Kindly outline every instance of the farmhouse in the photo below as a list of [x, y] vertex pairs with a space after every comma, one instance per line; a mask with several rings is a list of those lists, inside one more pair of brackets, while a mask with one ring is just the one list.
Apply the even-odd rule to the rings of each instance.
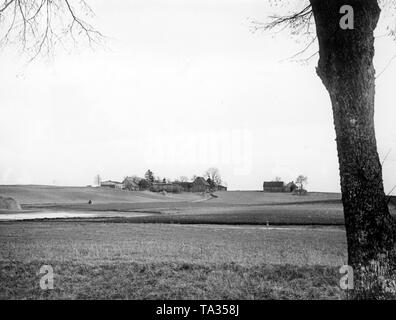
[[202, 177], [198, 177], [192, 182], [191, 191], [194, 192], [209, 192], [210, 190], [210, 186], [208, 182]]
[[123, 189], [131, 191], [137, 191], [139, 190], [139, 186], [138, 184], [133, 177], [127, 177], [123, 180], [122, 185], [123, 183]]
[[295, 181], [292, 181], [285, 185], [284, 190], [284, 192], [293, 192], [298, 189], [298, 186], [293, 182]]
[[216, 187], [217, 191], [227, 191], [227, 187], [220, 185], [219, 185]]
[[115, 181], [107, 180], [109, 181], [104, 181], [100, 183], [101, 187], [104, 187], [116, 189], [123, 189], [123, 183]]

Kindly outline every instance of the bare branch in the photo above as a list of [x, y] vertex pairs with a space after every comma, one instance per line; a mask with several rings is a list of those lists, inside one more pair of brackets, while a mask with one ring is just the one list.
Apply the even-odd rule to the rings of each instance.
[[77, 1], [71, 0], [5, 0], [0, 7], [0, 48], [4, 48], [7, 45], [11, 44], [19, 48], [22, 53], [27, 56], [29, 61], [33, 60], [41, 54], [48, 56], [53, 54], [59, 45], [67, 50], [68, 45], [70, 42], [75, 46], [87, 43], [91, 49], [104, 46], [105, 36], [91, 25], [80, 17], [83, 13], [89, 17], [93, 17], [93, 11], [84, 0]]
[[313, 58], [316, 54], [316, 52], [312, 54], [309, 53], [309, 57], [305, 59], [295, 60], [293, 59], [307, 52], [316, 42], [316, 30], [313, 30], [314, 22], [312, 8], [310, 4], [304, 1], [304, 6], [300, 9], [288, 14], [280, 15], [271, 15], [267, 18], [267, 22], [252, 21], [252, 31], [255, 32], [259, 30], [269, 31], [270, 29], [275, 34], [288, 30], [292, 36], [298, 36], [298, 41], [302, 40], [306, 43], [302, 50], [288, 58], [282, 59], [281, 61], [289, 60], [290, 61], [300, 61], [307, 62]]
[[3, 8], [0, 9], [0, 13], [1, 13], [7, 9], [9, 5], [13, 3], [15, 0], [11, 0], [7, 2], [7, 0], [5, 3], [3, 7]]
[[263, 28], [269, 30], [267, 29], [272, 29], [276, 27], [284, 25], [295, 26], [298, 24], [303, 23], [305, 24], [307, 22], [312, 18], [312, 9], [310, 4], [309, 4], [300, 11], [296, 13], [289, 15], [284, 16], [274, 15], [269, 17], [272, 21], [263, 25]]

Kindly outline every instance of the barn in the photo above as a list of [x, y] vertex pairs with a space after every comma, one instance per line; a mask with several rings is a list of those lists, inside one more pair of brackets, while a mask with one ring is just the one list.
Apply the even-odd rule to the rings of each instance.
[[265, 181], [263, 184], [263, 191], [266, 192], [284, 192], [284, 182], [282, 181]]

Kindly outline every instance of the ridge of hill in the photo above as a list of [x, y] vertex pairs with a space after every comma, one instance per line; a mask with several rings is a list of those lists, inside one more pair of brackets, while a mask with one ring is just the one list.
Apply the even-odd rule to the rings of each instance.
[[4, 197], [11, 197], [21, 204], [34, 204], [57, 203], [86, 203], [90, 200], [94, 203], [103, 203], [122, 202], [126, 203], [159, 202], [168, 202], [191, 201], [201, 199], [203, 195], [190, 193], [172, 194], [165, 194], [155, 193], [148, 191], [129, 191], [106, 188], [94, 187], [69, 187], [38, 185], [0, 185], [0, 195]]

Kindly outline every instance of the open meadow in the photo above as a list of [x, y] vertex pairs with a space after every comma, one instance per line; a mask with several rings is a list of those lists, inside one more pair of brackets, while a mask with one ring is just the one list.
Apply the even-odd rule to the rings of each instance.
[[[238, 228], [234, 226], [180, 225], [83, 222], [9, 222], [0, 224], [0, 271], [0, 299], [52, 299], [56, 298], [67, 299], [238, 299], [337, 299], [342, 296], [338, 286], [338, 268], [345, 262], [346, 254], [345, 234], [343, 228], [272, 229], [246, 226]], [[51, 265], [54, 270], [54, 290], [44, 291], [39, 286], [41, 265]]]
[[[336, 193], [311, 193], [305, 196], [298, 196], [290, 194], [265, 193], [256, 191], [240, 191], [218, 192], [211, 196], [207, 194], [192, 193], [170, 194], [153, 193], [148, 191], [131, 192], [120, 190], [97, 188], [34, 186], [0, 186], [0, 194], [14, 198], [19, 202], [26, 213], [33, 212], [40, 212], [45, 213], [45, 218], [55, 217], [56, 212], [69, 212], [88, 213], [84, 219], [113, 221], [113, 222], [207, 224], [265, 224], [288, 225], [344, 225], [340, 195]], [[89, 200], [94, 202], [88, 205]], [[0, 220], [2, 216], [0, 212]]]
[[[197, 194], [164, 195], [147, 192], [130, 192], [92, 188], [80, 188], [0, 186], [1, 193], [18, 200], [26, 216], [43, 212], [46, 218], [15, 221], [4, 219], [9, 213], [0, 211], [0, 252], [0, 299], [107, 299], [336, 299], [342, 298], [343, 294], [339, 288], [339, 268], [346, 263], [346, 240], [339, 194], [313, 193], [301, 197], [288, 194], [270, 194], [252, 191], [219, 192], [212, 196]], [[46, 291], [39, 288], [40, 268], [49, 264], [54, 270], [54, 289]], [[80, 214], [74, 218], [50, 219], [61, 211]], [[88, 199], [95, 199], [92, 205], [87, 204]], [[23, 214], [12, 212], [15, 216]]]

